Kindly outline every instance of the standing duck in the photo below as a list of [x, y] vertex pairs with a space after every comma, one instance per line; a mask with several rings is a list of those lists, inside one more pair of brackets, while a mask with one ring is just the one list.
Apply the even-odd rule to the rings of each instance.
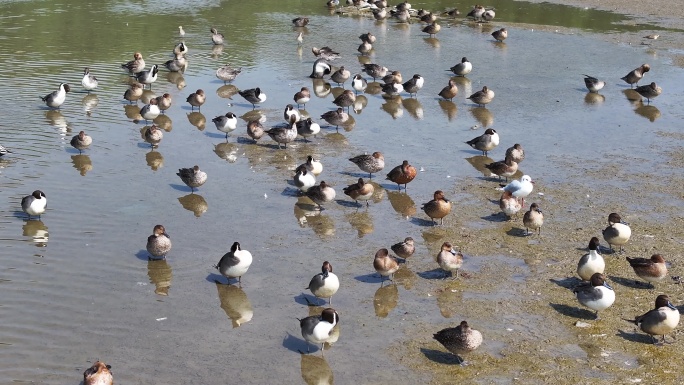
[[422, 208], [427, 215], [431, 218], [433, 224], [436, 224], [435, 218], [441, 220], [440, 224], [443, 224], [443, 218], [450, 213], [451, 209], [451, 202], [444, 197], [444, 191], [438, 190], [434, 192], [433, 200], [430, 201], [424, 204]]
[[401, 184], [404, 184], [404, 189], [406, 189], [408, 183], [415, 179], [417, 174], [417, 170], [413, 166], [409, 164], [407, 160], [404, 160], [401, 165], [395, 167], [387, 174], [386, 179], [391, 181], [397, 184], [400, 190], [401, 188]]
[[311, 280], [307, 288], [312, 292], [312, 294], [318, 298], [327, 298], [330, 305], [331, 303], [331, 298], [338, 290], [340, 285], [338, 277], [333, 272], [332, 265], [327, 261], [325, 261], [322, 266], [322, 272], [315, 275]]
[[249, 251], [241, 249], [241, 246], [239, 242], [234, 242], [229, 252], [224, 255], [214, 267], [219, 270], [221, 274], [229, 279], [232, 278], [238, 278], [238, 285], [241, 285], [241, 276], [247, 272], [253, 260], [252, 254]]
[[177, 176], [179, 176], [185, 185], [186, 184], [189, 188], [190, 186], [193, 193], [194, 189], [201, 186], [206, 182], [207, 178], [207, 174], [203, 171], [202, 172], [197, 164], [193, 168], [182, 168], [178, 170]]
[[478, 348], [481, 344], [483, 340], [482, 334], [478, 331], [470, 327], [466, 321], [462, 321], [459, 326], [456, 327], [443, 329], [433, 335], [433, 338], [436, 340], [456, 356], [459, 364], [464, 365], [464, 360], [459, 355], [471, 352]]

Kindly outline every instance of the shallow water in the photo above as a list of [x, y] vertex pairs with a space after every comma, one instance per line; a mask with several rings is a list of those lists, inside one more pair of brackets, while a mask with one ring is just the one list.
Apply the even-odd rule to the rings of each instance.
[[[575, 36], [522, 29], [508, 23], [550, 22], [534, 14], [567, 10], [555, 6], [505, 2], [495, 4], [502, 21], [488, 25], [448, 22], [434, 40], [420, 32], [420, 23], [405, 25], [329, 14], [325, 8], [298, 2], [204, 2], [189, 9], [182, 3], [151, 3], [142, 12], [136, 2], [26, 2], [2, 2], [4, 31], [0, 44], [3, 89], [6, 93], [0, 142], [15, 151], [1, 160], [0, 281], [0, 382], [75, 383], [96, 358], [111, 364], [118, 383], [269, 383], [311, 383], [332, 373], [337, 384], [424, 382], [426, 374], [399, 363], [387, 350], [399, 340], [430, 339], [431, 333], [469, 317], [488, 329], [511, 315], [489, 318], [467, 309], [473, 304], [511, 300], [514, 295], [495, 289], [500, 269], [517, 289], [532, 275], [525, 259], [505, 255], [504, 247], [520, 247], [522, 242], [503, 233], [501, 250], [467, 249], [465, 270], [486, 283], [471, 292], [475, 279], [441, 282], [433, 259], [445, 239], [459, 244], [471, 231], [506, 228], [498, 221], [482, 220], [498, 210], [497, 205], [482, 206], [481, 196], [497, 199], [496, 183], [482, 175], [482, 155], [463, 144], [489, 126], [499, 131], [502, 144], [488, 155], [498, 161], [509, 146], [520, 142], [527, 151], [521, 169], [538, 181], [538, 191], [573, 188], [584, 192], [597, 185], [622, 191], [649, 183], [636, 176], [657, 172], [681, 178], [680, 170], [667, 164], [681, 147], [679, 127], [682, 71], [645, 47], [617, 46], [594, 39], [589, 31], [621, 31], [624, 17], [589, 10], [591, 23], [570, 14], [559, 25], [588, 28]], [[361, 62], [372, 61], [401, 71], [405, 81], [418, 72], [427, 80], [417, 97], [384, 98], [371, 93], [352, 130], [327, 128], [311, 143], [298, 142], [279, 151], [268, 137], [254, 145], [246, 136], [243, 120], [227, 141], [210, 120], [231, 110], [240, 116], [256, 114], [245, 101], [214, 77], [215, 68], [229, 62], [244, 69], [233, 84], [241, 89], [261, 86], [269, 98], [259, 109], [269, 126], [283, 122], [282, 111], [302, 85], [312, 88], [310, 46], [330, 45], [344, 56], [333, 63], [359, 72]], [[139, 50], [149, 65], [169, 60], [179, 25], [185, 27], [190, 66], [182, 76], [161, 70], [153, 94], [171, 93], [174, 106], [157, 122], [167, 130], [158, 149], [152, 150], [141, 138], [142, 122], [134, 122], [138, 109], [121, 100], [129, 79], [118, 67]], [[343, 285], [332, 303], [341, 315], [340, 337], [321, 362], [298, 354], [305, 348], [296, 319], [309, 315], [304, 288], [324, 260], [330, 260]], [[403, 194], [380, 173], [373, 178], [377, 193], [369, 208], [356, 208], [341, 191], [363, 174], [346, 158], [373, 150], [385, 153], [386, 172], [406, 159], [422, 171]], [[310, 154], [322, 159], [325, 172], [318, 178], [336, 187], [338, 199], [321, 212], [312, 211], [309, 199], [298, 197], [291, 183], [292, 170]], [[397, 285], [382, 286], [371, 266], [373, 253], [408, 236], [417, 240], [418, 252], [397, 274]], [[212, 267], [236, 240], [256, 258], [239, 290], [214, 283], [226, 281]], [[663, 85], [664, 92], [650, 106], [628, 100], [620, 77], [646, 61], [654, 68], [645, 78]], [[438, 188], [457, 203], [444, 228], [433, 228], [420, 208]], [[682, 208], [668, 191], [637, 190], [639, 199], [607, 198], [608, 203], [633, 212], [646, 212], [642, 202], [657, 198], [665, 208]], [[174, 244], [167, 261], [148, 262], [145, 241], [156, 223], [164, 224]], [[466, 55], [475, 67], [467, 79], [457, 79], [459, 93], [452, 103], [438, 100], [436, 94], [448, 83], [450, 67]], [[18, 202], [37, 188], [45, 192], [50, 203], [41, 220], [26, 221]], [[176, 169], [196, 164], [208, 173], [209, 181], [192, 195], [175, 174]], [[63, 81], [73, 88], [60, 112], [46, 109], [37, 98], [54, 90]], [[357, 36], [369, 30], [379, 38], [370, 58], [356, 56]], [[496, 99], [484, 110], [464, 98], [485, 85], [496, 91]], [[609, 81], [601, 96], [587, 95], [581, 77], [584, 72]], [[310, 100], [306, 112], [314, 119], [334, 107], [331, 95]], [[290, 20], [303, 13], [312, 15], [300, 50]], [[100, 81], [99, 89], [89, 95], [80, 89], [81, 70], [87, 65]], [[68, 142], [81, 129], [93, 136], [93, 145], [81, 155]], [[200, 112], [192, 111], [184, 99], [200, 87], [209, 95]], [[208, 28], [215, 25], [228, 38], [224, 48], [211, 46]], [[501, 25], [511, 32], [504, 44], [495, 43], [489, 34]], [[500, 346], [494, 338], [482, 349], [497, 360]], [[650, 213], [646, 221], [670, 216], [667, 210]], [[539, 198], [550, 205], [563, 198], [550, 194]], [[413, 7], [445, 8], [447, 3], [423, 3]], [[568, 210], [591, 203], [569, 200]], [[554, 326], [554, 336], [568, 337], [567, 331]], [[576, 225], [558, 214], [557, 224]], [[591, 220], [605, 222], [603, 209]], [[537, 317], [517, 315], [535, 325]]]

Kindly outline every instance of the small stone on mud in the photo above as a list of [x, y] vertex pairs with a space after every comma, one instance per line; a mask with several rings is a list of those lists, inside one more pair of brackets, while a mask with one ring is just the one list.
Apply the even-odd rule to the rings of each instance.
[[591, 324], [581, 321], [577, 321], [575, 324], [576, 327], [583, 328], [587, 328], [591, 327]]

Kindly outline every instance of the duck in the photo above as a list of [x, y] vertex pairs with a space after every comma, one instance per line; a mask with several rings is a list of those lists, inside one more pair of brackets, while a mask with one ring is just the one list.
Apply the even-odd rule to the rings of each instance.
[[381, 89], [386, 94], [391, 96], [393, 95], [397, 95], [404, 91], [403, 86], [401, 83], [390, 83], [383, 85]]
[[194, 189], [200, 187], [206, 182], [207, 178], [207, 174], [203, 171], [202, 172], [197, 164], [191, 168], [183, 168], [179, 169], [176, 175], [180, 177], [183, 182], [189, 187], [191, 187], [191, 191], [194, 192]]
[[194, 106], [199, 108], [197, 109], [201, 111], [201, 106], [205, 103], [206, 99], [205, 93], [202, 89], [198, 89], [195, 93], [191, 93], [187, 98], [186, 101], [191, 105], [191, 109], [194, 110]]
[[480, 22], [485, 11], [485, 8], [481, 5], [475, 5], [471, 11], [467, 14], [467, 17], [472, 18]]
[[343, 66], [341, 66], [338, 70], [332, 73], [330, 77], [330, 80], [338, 84], [338, 86], [342, 86], [351, 76], [351, 72], [348, 70]]
[[182, 26], [177, 27], [179, 28], [179, 35], [180, 37], [184, 37], [185, 36], [185, 32]]
[[306, 289], [310, 290], [313, 295], [318, 298], [327, 298], [330, 305], [331, 303], [331, 298], [338, 290], [340, 286], [339, 278], [333, 272], [332, 266], [329, 261], [324, 261], [321, 270], [323, 271], [315, 275], [311, 280], [307, 288]]
[[71, 146], [79, 150], [79, 155], [85, 149], [89, 147], [92, 143], [92, 138], [83, 131], [79, 131], [81, 132], [73, 137], [70, 142]]
[[265, 102], [267, 98], [266, 94], [262, 92], [260, 88], [256, 86], [256, 88], [239, 91], [240, 96], [241, 96], [246, 100], [253, 105], [253, 110], [257, 104]]
[[400, 190], [401, 188], [401, 184], [404, 184], [404, 189], [406, 189], [408, 183], [415, 179], [417, 174], [417, 170], [406, 160], [404, 160], [401, 165], [395, 167], [386, 175], [386, 179], [391, 181], [397, 184]]
[[9, 153], [11, 153], [13, 152], [9, 149], [1, 145], [0, 146], [0, 157], [1, 157]]
[[526, 235], [530, 235], [529, 229], [538, 230], [538, 234], [541, 235], [541, 229], [544, 221], [542, 210], [538, 207], [537, 203], [532, 203], [530, 206], [529, 211], [526, 212], [523, 217], [523, 223], [526, 229]]
[[413, 237], [407, 237], [401, 242], [396, 243], [391, 246], [391, 250], [400, 257], [404, 259], [405, 262], [407, 262], [408, 258], [412, 256], [415, 252], [415, 243]]
[[404, 85], [403, 84], [403, 77], [400, 71], [396, 70], [394, 70], [382, 77], [382, 81], [386, 84], [391, 84], [396, 83]]
[[[437, 16], [434, 13], [426, 11], [420, 9], [419, 13], [419, 17], [420, 21], [429, 24], [433, 23], [437, 20]], [[422, 11], [422, 15], [421, 12], [421, 10]]]
[[164, 93], [163, 95], [155, 98], [157, 102], [157, 105], [160, 110], [161, 113], [163, 113], [171, 107], [172, 103], [172, 98], [170, 94], [168, 93]]
[[329, 341], [334, 327], [338, 324], [340, 319], [338, 313], [332, 308], [327, 308], [322, 311], [321, 316], [309, 316], [303, 319], [299, 319], [301, 332], [302, 336], [307, 343], [307, 352], [309, 352], [309, 343], [317, 344], [321, 344], [321, 350], [323, 350], [324, 344]]
[[28, 195], [22, 198], [21, 203], [21, 207], [23, 212], [27, 214], [29, 221], [32, 216], [36, 216], [40, 219], [41, 215], [46, 211], [47, 201], [46, 195], [40, 190], [36, 190], [30, 195]]
[[144, 85], [149, 83], [151, 89], [152, 83], [156, 81], [158, 72], [158, 67], [155, 63], [150, 70], [145, 70], [135, 73], [134, 77], [135, 77], [138, 82]]
[[333, 104], [343, 108], [346, 107], [348, 108], [349, 106], [353, 105], [356, 100], [356, 96], [354, 92], [351, 90], [344, 90], [340, 95], [333, 100]]
[[357, 94], [360, 92], [364, 92], [366, 89], [368, 85], [367, 81], [363, 78], [361, 74], [355, 74], [352, 80], [352, 88], [356, 93]]
[[451, 67], [450, 70], [457, 76], [464, 77], [472, 71], [472, 63], [466, 58], [468, 57], [462, 57], [461, 62]]
[[98, 86], [98, 79], [90, 73], [89, 67], [85, 67], [84, 71], [84, 75], [81, 82], [84, 89], [90, 93], [90, 91], [96, 89]]
[[638, 93], [643, 97], [647, 98], [647, 102], [650, 103], [650, 99], [652, 99], [658, 96], [662, 93], [662, 88], [655, 83], [656, 82], [652, 82], [648, 85], [639, 86], [634, 90]]
[[180, 55], [186, 55], [188, 51], [187, 45], [182, 41], [174, 46], [173, 53], [174, 56], [177, 57]]
[[495, 13], [494, 9], [487, 9], [482, 15], [482, 17], [483, 21], [488, 22], [489, 22], [495, 18]]
[[391, 10], [390, 12], [391, 16], [395, 18], [400, 22], [406, 23], [410, 22], [410, 19], [411, 15], [409, 10], [407, 9], [399, 9], [395, 10]]
[[415, 94], [417, 97], [417, 93], [423, 86], [424, 82], [424, 78], [418, 74], [414, 74], [413, 77], [406, 82], [402, 85], [405, 92], [409, 93], [412, 97]]
[[510, 191], [504, 191], [501, 196], [499, 202], [499, 207], [509, 220], [510, 220], [512, 216], [517, 215], [521, 208], [521, 203], [513, 195]]
[[259, 120], [252, 120], [248, 122], [247, 127], [247, 133], [250, 138], [252, 138], [256, 143], [265, 133], [265, 131], [263, 126]]
[[139, 73], [145, 69], [145, 62], [140, 52], [134, 52], [134, 59], [128, 62], [121, 65], [122, 68], [127, 70], [131, 73]]
[[379, 7], [377, 8], [371, 9], [374, 19], [379, 21], [380, 20], [384, 20], [387, 16], [387, 12], [386, 7]]
[[281, 144], [284, 144], [287, 149], [287, 143], [293, 142], [297, 136], [296, 120], [296, 116], [292, 115], [289, 122], [286, 126], [277, 126], [265, 131], [272, 139], [278, 143], [278, 147], [279, 149]]
[[104, 363], [98, 360], [91, 367], [86, 369], [83, 374], [83, 385], [113, 385], [113, 378], [112, 374], [110, 370], [111, 366]]
[[294, 185], [298, 188], [303, 192], [307, 192], [309, 189], [315, 185], [316, 181], [315, 177], [312, 172], [309, 172], [304, 165], [299, 165], [295, 171], [294, 181]]
[[318, 58], [320, 58], [325, 60], [332, 61], [340, 57], [340, 53], [335, 51], [329, 47], [325, 46], [320, 48], [320, 49], [316, 47], [312, 47], [311, 52]]
[[665, 343], [665, 335], [673, 331], [678, 325], [680, 317], [679, 311], [670, 301], [667, 295], [662, 294], [657, 297], [655, 301], [655, 308], [642, 315], [637, 317], [633, 320], [625, 320], [633, 323], [643, 331], [651, 336], [653, 342], [656, 343], [657, 339], [653, 336], [662, 335], [662, 343]]
[[654, 288], [653, 283], [662, 281], [667, 276], [668, 272], [667, 266], [664, 258], [659, 254], [653, 254], [650, 259], [642, 258], [634, 258], [626, 257], [627, 261], [633, 269], [636, 275], [648, 282], [651, 288]]
[[574, 289], [573, 292], [580, 304], [590, 309], [595, 311], [595, 319], [599, 320], [598, 312], [608, 308], [615, 302], [615, 293], [611, 286], [605, 282], [605, 276], [601, 273], [596, 272], [590, 277], [590, 285], [581, 285]]
[[377, 64], [369, 63], [363, 65], [362, 72], [364, 72], [368, 75], [372, 77], [374, 81], [379, 78], [382, 78], [387, 75], [388, 70], [389, 71], [387, 67], [384, 67]]
[[605, 262], [599, 251], [600, 246], [598, 237], [592, 237], [589, 243], [589, 253], [583, 255], [578, 262], [577, 271], [578, 276], [584, 281], [589, 281], [594, 273], [603, 273], [605, 269]]
[[441, 248], [440, 252], [437, 256], [437, 262], [442, 270], [445, 272], [445, 279], [448, 274], [453, 276], [453, 272], [456, 271], [456, 278], [458, 278], [458, 274], [459, 270], [462, 266], [463, 262], [463, 256], [461, 252], [455, 250], [450, 242], [444, 242]]
[[495, 129], [491, 128], [487, 128], [483, 134], [470, 140], [466, 142], [469, 145], [474, 149], [481, 151], [484, 156], [487, 156], [488, 152], [492, 150], [499, 145], [499, 136]]
[[230, 251], [223, 256], [218, 263], [213, 267], [220, 271], [220, 274], [229, 279], [232, 278], [238, 278], [238, 285], [241, 285], [241, 278], [248, 270], [252, 263], [253, 259], [252, 255], [249, 251], [241, 249], [240, 243], [236, 241], [231, 247]]
[[450, 79], [447, 86], [442, 89], [439, 93], [438, 96], [439, 96], [446, 100], [452, 101], [453, 98], [457, 96], [458, 92], [458, 89], [455, 82], [451, 79]]
[[584, 82], [587, 89], [592, 93], [597, 93], [602, 89], [603, 89], [607, 82], [603, 81], [602, 81], [595, 77], [588, 75], [584, 74]]
[[309, 118], [301, 120], [296, 122], [297, 133], [301, 136], [306, 139], [311, 136], [316, 136], [320, 132], [321, 128], [319, 124], [315, 122], [309, 117]]
[[481, 344], [483, 340], [482, 334], [477, 330], [471, 328], [468, 323], [464, 320], [458, 326], [441, 330], [433, 335], [433, 338], [455, 355], [459, 364], [464, 366], [465, 362], [459, 355], [471, 352], [477, 349]]
[[501, 29], [494, 31], [491, 35], [495, 40], [499, 42], [503, 42], [508, 36], [508, 33], [506, 28], [501, 28]]
[[433, 23], [428, 25], [422, 29], [422, 32], [429, 34], [429, 37], [435, 37], [437, 33], [441, 30], [441, 26], [438, 23], [434, 22]]
[[518, 168], [518, 163], [513, 160], [511, 156], [507, 156], [504, 161], [500, 161], [491, 163], [485, 165], [486, 168], [499, 177], [499, 181], [501, 177], [505, 177], [506, 182], [508, 182], [508, 178], [513, 176], [517, 172]]
[[507, 158], [509, 157], [514, 161], [519, 164], [520, 163], [524, 160], [525, 156], [524, 150], [522, 146], [517, 143], [510, 147], [506, 150], [506, 154], [505, 157]]
[[369, 200], [373, 197], [374, 191], [374, 186], [370, 183], [364, 182], [363, 178], [359, 178], [357, 183], [352, 184], [348, 186], [343, 189], [344, 194], [355, 200], [358, 203], [359, 200], [366, 201], [366, 206], [369, 207]]
[[224, 86], [228, 82], [232, 82], [242, 71], [242, 67], [231, 67], [230, 62], [224, 66], [218, 68], [215, 73], [216, 77], [224, 82]]
[[233, 112], [229, 112], [224, 115], [218, 116], [212, 119], [212, 121], [215, 125], [218, 131], [220, 131], [226, 134], [226, 139], [228, 138], [228, 134], [236, 129], [238, 121], [237, 116]]
[[211, 38], [214, 45], [220, 45], [224, 43], [224, 35], [218, 32], [216, 28], [212, 27], [210, 30], [211, 34], [212, 34]]
[[494, 91], [490, 89], [485, 85], [482, 90], [478, 91], [471, 95], [466, 99], [468, 99], [480, 106], [483, 106], [490, 103], [493, 99], [495, 95]]
[[377, 151], [370, 154], [365, 154], [356, 156], [348, 159], [353, 163], [357, 165], [361, 170], [369, 173], [369, 178], [372, 178], [372, 174], [379, 172], [385, 167], [384, 157], [382, 153]]
[[523, 175], [519, 181], [515, 180], [508, 184], [504, 187], [504, 191], [511, 192], [513, 196], [517, 198], [522, 200], [522, 204], [524, 208], [524, 198], [528, 196], [532, 191], [534, 187], [534, 183], [529, 175]]
[[163, 130], [159, 129], [159, 127], [154, 124], [148, 128], [144, 133], [144, 140], [150, 144], [152, 148], [157, 147], [163, 138]]
[[301, 117], [299, 112], [297, 109], [296, 110], [292, 104], [288, 104], [285, 109], [283, 115], [285, 120], [289, 122], [293, 117], [295, 122], [295, 123], [299, 121]]
[[650, 71], [650, 64], [643, 64], [635, 69], [629, 72], [629, 73], [620, 79], [624, 81], [629, 84], [631, 89], [635, 83], [638, 87], [638, 82], [644, 77], [645, 73]]
[[624, 246], [629, 240], [631, 236], [631, 229], [627, 223], [622, 221], [621, 216], [617, 213], [610, 213], [608, 219], [608, 227], [605, 228], [602, 233], [605, 241], [609, 244], [610, 249], [614, 252], [613, 245], [616, 245], [620, 247], [620, 253], [624, 252]]
[[64, 103], [66, 99], [66, 95], [70, 90], [70, 86], [65, 83], [60, 83], [58, 90], [52, 92], [44, 97], [41, 97], [41, 99], [47, 106], [51, 108], [55, 108], [59, 109], [60, 106]]
[[372, 32], [366, 32], [368, 33], [361, 34], [359, 37], [359, 38], [362, 42], [366, 42], [370, 44], [374, 44], [376, 41], [376, 36], [371, 33]]
[[142, 97], [143, 93], [143, 86], [138, 83], [134, 83], [130, 85], [129, 89], [126, 90], [123, 96], [125, 100], [129, 101], [129, 104], [132, 104], [132, 102], [136, 102]]
[[149, 258], [150, 260], [157, 259], [166, 259], [166, 255], [171, 251], [172, 245], [169, 234], [166, 231], [163, 225], [157, 224], [153, 229], [153, 234], [148, 237], [146, 247], [147, 250], [150, 255]]
[[315, 79], [322, 79], [326, 75], [330, 74], [332, 72], [332, 68], [330, 64], [324, 58], [319, 58], [313, 63], [312, 74], [308, 77]]
[[336, 110], [326, 112], [320, 117], [331, 125], [335, 125], [337, 130], [340, 125], [344, 125], [349, 119], [349, 116], [341, 107]]
[[323, 210], [322, 204], [326, 203], [331, 202], [335, 199], [336, 194], [335, 190], [324, 181], [320, 181], [322, 182], [318, 185], [313, 186], [306, 191], [306, 196], [314, 202], [317, 206], [319, 210]]
[[305, 17], [298, 17], [294, 19], [292, 19], [293, 26], [298, 27], [304, 27], [309, 24], [309, 19]]
[[297, 104], [297, 108], [299, 108], [300, 104], [304, 106], [305, 109], [306, 107], [306, 103], [310, 101], [310, 91], [307, 87], [303, 87], [294, 95], [293, 99]]
[[390, 256], [388, 249], [382, 248], [377, 251], [374, 257], [373, 266], [376, 271], [381, 277], [382, 281], [384, 281], [384, 277], [388, 277], [391, 282], [393, 279], [393, 274], [399, 270], [399, 265], [397, 261], [394, 257]]
[[443, 224], [443, 218], [450, 213], [451, 209], [451, 202], [445, 198], [443, 191], [438, 190], [433, 193], [433, 200], [423, 204], [422, 208], [425, 213], [429, 216], [434, 224], [436, 224], [435, 218], [441, 220], [440, 224]]
[[150, 99], [149, 103], [143, 106], [140, 110], [140, 114], [146, 122], [149, 120], [153, 120], [157, 118], [161, 114], [161, 110], [159, 108], [157, 104], [157, 99]]
[[167, 61], [163, 65], [168, 71], [173, 72], [180, 72], [184, 71], [187, 66], [187, 59], [181, 54], [176, 54], [175, 58]]
[[305, 166], [307, 170], [317, 176], [321, 174], [323, 170], [323, 166], [321, 162], [315, 159], [312, 155], [308, 155], [307, 158], [306, 162], [301, 165]]

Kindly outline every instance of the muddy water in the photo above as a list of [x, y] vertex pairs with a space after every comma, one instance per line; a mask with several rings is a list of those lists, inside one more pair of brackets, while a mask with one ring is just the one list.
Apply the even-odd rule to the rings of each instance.
[[[97, 358], [111, 364], [118, 383], [298, 383], [415, 383], [479, 377], [482, 382], [511, 382], [511, 378], [569, 382], [576, 370], [591, 369], [591, 376], [609, 381], [648, 377], [654, 359], [676, 351], [678, 344], [658, 349], [648, 345], [618, 318], [638, 315], [650, 307], [656, 293], [636, 286], [615, 284], [620, 300], [595, 328], [578, 330], [572, 324], [586, 314], [576, 308], [568, 289], [548, 280], [569, 278], [587, 240], [604, 226], [607, 213], [617, 211], [633, 224], [635, 235], [628, 255], [646, 256], [659, 249], [673, 264], [671, 273], [678, 275], [682, 197], [681, 151], [683, 138], [679, 132], [682, 71], [652, 49], [609, 45], [586, 33], [569, 35], [519, 28], [513, 22], [535, 23], [536, 4], [512, 3], [521, 14], [487, 26], [448, 21], [435, 40], [420, 32], [420, 24], [403, 25], [328, 14], [326, 8], [307, 8], [298, 2], [204, 2], [189, 8], [181, 2], [141, 9], [129, 3], [3, 3], [2, 82], [6, 94], [0, 142], [15, 151], [2, 159], [0, 241], [3, 248], [1, 270], [0, 382], [68, 383], [78, 381], [84, 368]], [[367, 59], [401, 71], [405, 79], [418, 72], [427, 80], [417, 97], [386, 98], [366, 93], [367, 107], [353, 115], [356, 125], [345, 129], [326, 128], [312, 143], [298, 142], [279, 151], [267, 137], [257, 145], [246, 139], [244, 121], [227, 141], [210, 120], [231, 110], [240, 116], [262, 113], [266, 126], [282, 123], [283, 108], [302, 86], [315, 86], [308, 77], [313, 60], [311, 45], [336, 47], [344, 57], [334, 62], [357, 71]], [[520, 169], [534, 178], [547, 221], [542, 239], [520, 237], [521, 223], [500, 221], [497, 182], [480, 172], [486, 159], [463, 143], [481, 133], [484, 126], [498, 130], [502, 144], [488, 155], [497, 161], [509, 145], [521, 142], [528, 154]], [[151, 92], [172, 94], [174, 105], [158, 122], [166, 131], [160, 147], [154, 150], [141, 140], [137, 109], [121, 101], [128, 79], [117, 66], [140, 50], [149, 65], [169, 60], [180, 24], [187, 30], [189, 69], [182, 75], [162, 71]], [[340, 339], [320, 358], [299, 356], [306, 348], [296, 320], [320, 309], [308, 308], [303, 289], [327, 258], [343, 282], [332, 302], [341, 315]], [[378, 174], [375, 198], [368, 209], [355, 207], [340, 191], [361, 175], [348, 156], [382, 150], [389, 169], [407, 159], [421, 171], [404, 194]], [[288, 183], [295, 167], [311, 153], [325, 163], [321, 178], [337, 189], [337, 200], [320, 213]], [[430, 334], [467, 318], [487, 339], [466, 370], [458, 368]], [[397, 285], [382, 286], [371, 267], [373, 253], [410, 235], [419, 246], [411, 262], [397, 273]], [[255, 258], [240, 290], [215, 284], [226, 281], [212, 267], [237, 239]], [[665, 88], [651, 106], [631, 100], [619, 78], [645, 61], [654, 69], [646, 76]], [[215, 68], [229, 62], [244, 68], [234, 85], [241, 89], [261, 86], [269, 98], [257, 111], [214, 77]], [[444, 240], [450, 240], [467, 254], [462, 279], [442, 281], [433, 258]], [[444, 227], [433, 228], [420, 208], [436, 189], [442, 189], [456, 204]], [[144, 242], [156, 223], [163, 223], [175, 243], [167, 261], [148, 262]], [[447, 69], [466, 55], [476, 68], [467, 79], [457, 79], [459, 94], [452, 104], [435, 97], [449, 79]], [[50, 202], [43, 219], [27, 221], [19, 210], [21, 198], [37, 188], [45, 192]], [[210, 180], [193, 195], [175, 175], [176, 169], [196, 164], [208, 173]], [[66, 80], [73, 88], [60, 112], [47, 110], [38, 99]], [[624, 17], [595, 12], [596, 28], [566, 19], [564, 26], [613, 31]], [[356, 57], [357, 35], [368, 30], [379, 37], [370, 59]], [[483, 110], [464, 98], [485, 85], [496, 91], [495, 101]], [[312, 15], [300, 50], [289, 20], [300, 14]], [[586, 95], [582, 72], [608, 80], [602, 96]], [[331, 94], [308, 102], [306, 112], [315, 119], [333, 107]], [[80, 88], [81, 69], [88, 65], [101, 84], [90, 96]], [[69, 139], [82, 129], [95, 139], [83, 155], [69, 146]], [[184, 98], [201, 87], [209, 97], [201, 112], [191, 111]], [[617, 257], [608, 262], [618, 283], [633, 277]], [[208, 26], [215, 26], [228, 37], [223, 49], [210, 45]], [[488, 34], [501, 24], [511, 31], [505, 44], [494, 43]], [[668, 284], [657, 288], [679, 300], [680, 287]], [[676, 372], [656, 375], [673, 381]]]

